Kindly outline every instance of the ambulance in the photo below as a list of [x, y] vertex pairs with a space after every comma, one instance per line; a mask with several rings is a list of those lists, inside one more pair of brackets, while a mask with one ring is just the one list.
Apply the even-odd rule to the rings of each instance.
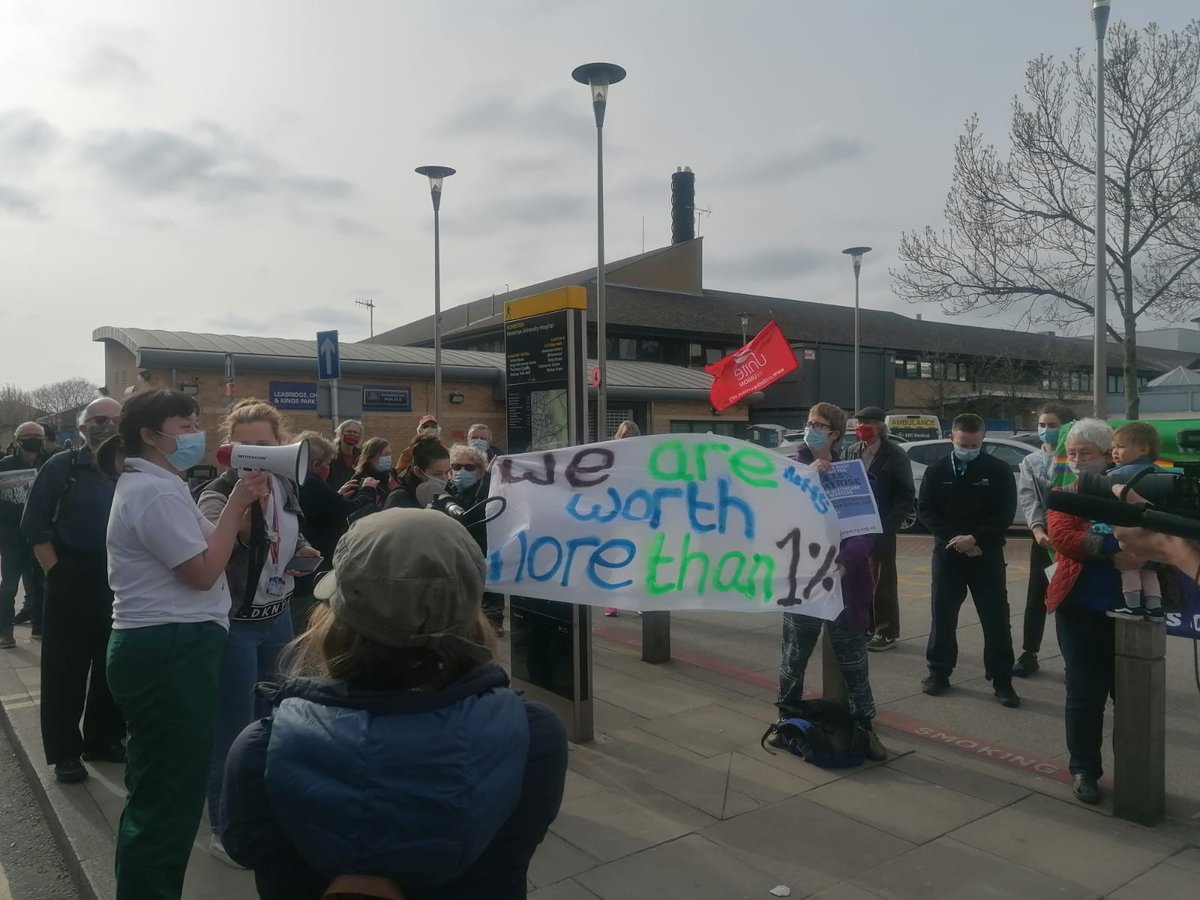
[[886, 415], [885, 421], [889, 434], [895, 438], [903, 442], [938, 439], [942, 438], [941, 424], [936, 416], [920, 414], [916, 415]]

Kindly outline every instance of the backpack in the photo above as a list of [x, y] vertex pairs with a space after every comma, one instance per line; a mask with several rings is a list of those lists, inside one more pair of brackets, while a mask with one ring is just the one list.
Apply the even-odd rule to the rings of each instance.
[[823, 768], [845, 768], [861, 766], [865, 761], [865, 747], [856, 737], [855, 725], [846, 708], [842, 704], [820, 699], [803, 701], [798, 715], [781, 719], [770, 726], [764, 734], [760, 742], [763, 749], [772, 754], [765, 744], [768, 738], [776, 735], [782, 747], [805, 761]]

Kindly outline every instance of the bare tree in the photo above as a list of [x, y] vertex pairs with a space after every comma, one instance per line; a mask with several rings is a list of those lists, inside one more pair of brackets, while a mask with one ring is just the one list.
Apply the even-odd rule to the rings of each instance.
[[48, 384], [34, 389], [31, 393], [32, 400], [43, 412], [52, 414], [86, 404], [97, 397], [97, 386], [84, 378], [71, 378], [65, 380]]
[[1036, 365], [1007, 353], [977, 357], [975, 382], [981, 399], [981, 406], [986, 406], [986, 400], [999, 413], [1001, 418], [1015, 423], [1029, 413], [1036, 401], [1031, 398], [1031, 392], [1040, 389], [1040, 370]]
[[[931, 228], [903, 234], [899, 251], [905, 268], [892, 271], [896, 294], [913, 302], [938, 302], [950, 315], [985, 307], [994, 312], [1018, 312], [1025, 324], [1048, 322], [1065, 324], [1094, 318], [1095, 73], [1078, 50], [1066, 64], [1041, 56], [1027, 66], [1024, 98], [1014, 97], [1008, 159], [984, 141], [977, 116], [970, 118], [957, 144], [953, 180], [944, 211], [949, 228], [940, 233]], [[1180, 32], [1162, 33], [1153, 23], [1140, 33], [1118, 22], [1108, 33], [1109, 55], [1104, 73], [1108, 123], [1106, 208], [1110, 224], [1106, 248], [1107, 288], [1119, 317], [1119, 327], [1106, 323], [1107, 330], [1123, 347], [1126, 416], [1138, 417], [1136, 331], [1142, 315], [1179, 321], [1200, 306], [1200, 21], [1193, 21]]]
[[[960, 364], [965, 366], [958, 354], [945, 352], [940, 350], [929, 350], [921, 353], [919, 360], [922, 379], [920, 397], [921, 403], [932, 411], [942, 420], [951, 418], [950, 407], [961, 401], [971, 393], [971, 386], [969, 382], [958, 377]], [[926, 369], [929, 373], [929, 378], [925, 378]]]
[[0, 424], [7, 430], [8, 426], [15, 426], [35, 418], [39, 412], [33, 403], [30, 392], [11, 383], [0, 385]]

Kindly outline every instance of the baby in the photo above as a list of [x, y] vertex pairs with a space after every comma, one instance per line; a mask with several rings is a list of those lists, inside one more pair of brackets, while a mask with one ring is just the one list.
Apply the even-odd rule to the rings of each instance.
[[[1117, 475], [1132, 476], [1145, 469], [1155, 467], [1161, 445], [1157, 431], [1148, 424], [1135, 422], [1120, 427], [1114, 432], [1112, 454], [1116, 467], [1108, 472], [1109, 476]], [[1162, 590], [1157, 574], [1152, 568], [1121, 571], [1123, 606], [1108, 613], [1115, 617], [1161, 620], [1164, 615], [1162, 604]]]

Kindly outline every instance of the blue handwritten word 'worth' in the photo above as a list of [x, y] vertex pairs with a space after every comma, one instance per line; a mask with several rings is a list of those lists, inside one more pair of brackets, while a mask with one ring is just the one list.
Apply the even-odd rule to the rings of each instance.
[[[626, 568], [635, 558], [638, 550], [632, 541], [624, 539], [603, 540], [594, 536], [578, 537], [561, 541], [551, 536], [540, 536], [531, 541], [527, 529], [516, 533], [520, 553], [513, 582], [520, 583], [527, 578], [536, 582], [547, 582], [558, 578], [561, 587], [567, 587], [572, 581], [572, 574], [578, 562], [588, 583], [595, 588], [609, 591], [622, 589], [632, 584], [632, 579], [614, 582], [606, 580], [601, 574], [602, 570], [614, 571]], [[504, 567], [499, 548], [488, 555], [489, 581], [501, 581]]]
[[715, 532], [725, 535], [731, 526], [731, 513], [740, 514], [743, 536], [752, 541], [756, 532], [754, 511], [746, 501], [732, 494], [732, 480], [725, 476], [716, 480], [716, 499], [710, 502], [700, 499], [703, 485], [697, 482], [690, 482], [683, 488], [637, 489], [623, 495], [614, 487], [607, 488], [603, 499], [592, 501], [579, 492], [573, 493], [566, 506], [566, 512], [579, 522], [610, 523], [619, 517], [632, 522], [646, 522], [651, 529], [659, 529], [662, 524], [665, 506], [676, 504], [686, 509], [690, 529], [699, 533]]
[[800, 473], [794, 466], [789, 466], [783, 473], [783, 478], [800, 489], [809, 496], [814, 507], [820, 514], [826, 514], [830, 508], [829, 502], [825, 492], [821, 486], [820, 482]]

